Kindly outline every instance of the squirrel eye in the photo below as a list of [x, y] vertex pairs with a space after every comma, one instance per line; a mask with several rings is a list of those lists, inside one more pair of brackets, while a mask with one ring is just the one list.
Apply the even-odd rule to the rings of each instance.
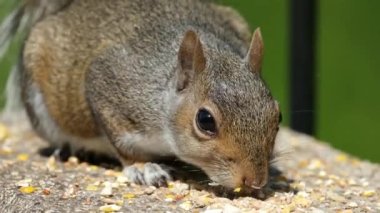
[[203, 108], [199, 110], [196, 116], [196, 123], [199, 130], [208, 135], [211, 136], [215, 135], [217, 130], [216, 129], [216, 125], [215, 120], [211, 113], [207, 110]]

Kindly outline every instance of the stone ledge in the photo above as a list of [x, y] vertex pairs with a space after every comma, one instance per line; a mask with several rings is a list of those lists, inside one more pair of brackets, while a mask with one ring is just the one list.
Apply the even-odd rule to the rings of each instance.
[[263, 212], [331, 212], [355, 212], [359, 211], [372, 212], [380, 212], [380, 166], [352, 157], [310, 137], [283, 128], [279, 133], [278, 140], [281, 144], [290, 145], [291, 149], [276, 165], [282, 173], [275, 176], [272, 180], [273, 184], [265, 191], [264, 200], [241, 196], [233, 200], [216, 196], [208, 190], [196, 190], [194, 185], [177, 181], [170, 183], [168, 188], [161, 188], [138, 186], [130, 183], [122, 177], [120, 172], [78, 162], [77, 158], [70, 158], [68, 162], [63, 163], [56, 160], [52, 157], [46, 158], [37, 154], [39, 149], [47, 145], [31, 133], [24, 133], [20, 135], [12, 134], [0, 141], [0, 212], [18, 212], [22, 211], [35, 212], [97, 212], [101, 211], [140, 212], [149, 212], [153, 211], [166, 212], [206, 212], [210, 213], [223, 212], [255, 212], [259, 210]]

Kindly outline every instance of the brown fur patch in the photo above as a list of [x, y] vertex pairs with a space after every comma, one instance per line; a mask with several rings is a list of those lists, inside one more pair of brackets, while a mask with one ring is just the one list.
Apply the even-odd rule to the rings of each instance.
[[71, 135], [86, 138], [95, 137], [99, 135], [97, 128], [85, 99], [84, 90], [84, 79], [91, 54], [86, 55], [88, 60], [79, 60], [72, 54], [66, 54], [64, 53], [72, 47], [64, 42], [70, 38], [64, 38], [59, 29], [51, 25], [50, 21], [46, 21], [39, 24], [33, 29], [27, 42], [24, 51], [24, 63], [26, 70], [30, 74], [32, 82], [36, 84], [40, 90], [43, 96], [45, 104], [51, 117], [63, 131]]

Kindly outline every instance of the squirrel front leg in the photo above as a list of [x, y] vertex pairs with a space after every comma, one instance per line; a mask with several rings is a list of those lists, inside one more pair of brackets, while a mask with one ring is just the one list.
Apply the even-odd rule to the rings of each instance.
[[111, 138], [111, 142], [116, 148], [123, 166], [123, 174], [132, 182], [139, 184], [145, 185], [162, 186], [166, 186], [168, 181], [172, 181], [172, 168], [168, 166], [163, 164], [155, 163], [155, 160], [159, 160], [159, 157], [152, 155], [152, 153], [146, 152], [142, 146], [149, 146], [158, 147], [153, 145], [154, 142], [160, 143], [153, 138], [147, 137], [142, 134], [144, 133], [131, 133], [126, 131], [121, 134], [116, 134], [119, 135], [115, 138]]
[[172, 180], [172, 175], [171, 177], [172, 170], [173, 169], [168, 166], [163, 164], [159, 164], [150, 162], [145, 162], [147, 163], [135, 163], [131, 165], [127, 166], [124, 166], [123, 173], [130, 181], [138, 184], [147, 185], [151, 185], [159, 187], [163, 186], [167, 186], [167, 182]]
[[148, 133], [138, 131], [135, 125], [127, 119], [121, 119], [119, 114], [105, 108], [103, 108], [96, 113], [96, 116], [99, 123], [106, 133], [118, 156], [118, 158], [121, 162], [123, 167], [123, 174], [132, 182], [137, 184], [158, 186], [166, 186], [168, 181], [172, 181], [172, 168], [164, 164], [154, 163], [165, 158], [151, 152], [147, 147], [152, 147], [157, 150], [164, 149], [168, 148], [159, 146], [162, 141], [159, 137], [150, 137]]

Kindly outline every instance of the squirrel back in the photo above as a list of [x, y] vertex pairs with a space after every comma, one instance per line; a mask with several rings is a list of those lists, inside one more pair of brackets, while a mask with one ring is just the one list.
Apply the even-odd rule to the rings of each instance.
[[[153, 49], [173, 42], [187, 27], [204, 28], [212, 31], [207, 39], [213, 39], [217, 41], [215, 36], [220, 36], [218, 40], [230, 40], [219, 45], [229, 44], [229, 47], [218, 47], [218, 43], [210, 42], [217, 48], [230, 48], [242, 55], [247, 51], [246, 47], [249, 40], [249, 33], [247, 25], [234, 23], [239, 16], [229, 10], [211, 3], [200, 1], [174, 1], [170, 0], [153, 2], [120, 0], [114, 1], [98, 0], [95, 5], [93, 1], [85, 0], [66, 1], [64, 6], [55, 14], [43, 16], [32, 29], [23, 50], [24, 66], [27, 74], [40, 88], [45, 97], [45, 103], [50, 113], [57, 123], [68, 133], [84, 137], [92, 137], [99, 134], [85, 99], [83, 88], [84, 76], [92, 59], [105, 49], [116, 44], [129, 43], [135, 43], [142, 46], [134, 47], [137, 54], [158, 52]], [[167, 50], [160, 49], [161, 53], [166, 52], [164, 57], [175, 57]], [[73, 125], [79, 123], [83, 124], [79, 126]], [[48, 4], [41, 1], [41, 5]], [[227, 13], [231, 16], [224, 17]]]

